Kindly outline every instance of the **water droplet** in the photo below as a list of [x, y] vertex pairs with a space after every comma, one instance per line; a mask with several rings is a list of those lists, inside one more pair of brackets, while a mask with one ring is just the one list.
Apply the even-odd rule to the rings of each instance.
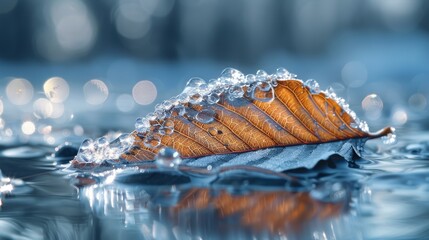
[[143, 142], [146, 147], [151, 148], [155, 148], [159, 146], [160, 146], [161, 142], [161, 137], [157, 134], [150, 134], [145, 137]]
[[128, 150], [134, 143], [135, 139], [133, 135], [132, 134], [124, 133], [125, 134], [121, 134], [118, 138], [121, 144], [121, 150], [124, 151]]
[[220, 98], [219, 95], [213, 92], [214, 93], [209, 94], [207, 97], [207, 102], [210, 104], [217, 104], [215, 103], [219, 102]]
[[245, 81], [249, 84], [250, 84], [256, 81], [256, 76], [252, 74], [248, 74], [247, 76], [246, 74], [246, 77]]
[[101, 138], [97, 138], [95, 142], [95, 148], [99, 149], [107, 147], [109, 144], [109, 143], [106, 137], [99, 137]]
[[154, 113], [157, 119], [160, 120], [161, 120], [167, 117], [167, 112], [162, 109], [160, 110], [156, 110]]
[[221, 76], [222, 79], [229, 83], [236, 84], [244, 80], [244, 75], [239, 70], [232, 68], [227, 68], [222, 71]]
[[150, 127], [150, 123], [148, 119], [144, 118], [137, 118], [135, 124], [135, 128], [137, 132], [142, 133], [146, 132]]
[[336, 99], [337, 97], [337, 96], [333, 88], [331, 87], [328, 88], [328, 89], [324, 91], [325, 95], [330, 98], [332, 99]]
[[217, 129], [218, 128], [212, 127], [208, 129], [208, 131], [210, 135], [215, 136], [223, 133], [222, 131]]
[[93, 151], [94, 153], [94, 143], [92, 139], [85, 139], [81, 144], [81, 145], [78, 152], [77, 159], [78, 161], [87, 162], [91, 162]]
[[189, 102], [189, 103], [194, 104], [198, 104], [202, 102], [203, 98], [203, 97], [200, 93], [197, 93], [193, 94], [191, 97], [190, 95]]
[[165, 100], [162, 104], [163, 110], [168, 111], [173, 107], [173, 102], [170, 100]]
[[196, 114], [195, 119], [200, 122], [203, 123], [207, 124], [213, 122], [215, 117], [215, 112], [211, 109], [203, 109]]
[[271, 85], [270, 83], [264, 82], [256, 82], [250, 86], [251, 91], [250, 92], [251, 96], [250, 97], [255, 100], [264, 102], [268, 102], [272, 101], [275, 97], [274, 89]]
[[173, 108], [173, 112], [180, 116], [182, 116], [186, 114], [186, 108], [182, 105], [178, 105]]
[[289, 78], [290, 74], [286, 69], [281, 67], [282, 68], [277, 68], [276, 73], [278, 79], [287, 80]]
[[160, 129], [160, 133], [163, 135], [170, 135], [174, 133], [174, 122], [170, 119], [168, 119], [164, 121], [161, 128]]
[[185, 93], [189, 93], [198, 89], [201, 85], [206, 84], [206, 83], [202, 78], [196, 77], [192, 77], [194, 78], [189, 79], [187, 83], [183, 92]]
[[316, 80], [312, 79], [307, 79], [309, 80], [305, 81], [304, 85], [308, 87], [311, 93], [316, 94], [320, 93], [320, 88], [319, 84]]
[[189, 101], [189, 95], [186, 93], [182, 93], [177, 96], [177, 100], [181, 103], [185, 103]]
[[268, 76], [267, 72], [266, 72], [263, 70], [258, 70], [256, 74], [256, 80], [259, 81], [264, 81], [266, 80]]
[[388, 135], [381, 137], [381, 141], [382, 140], [384, 144], [392, 144], [396, 143], [396, 134], [394, 133], [389, 133]]
[[175, 150], [171, 148], [167, 147], [160, 149], [155, 158], [156, 162], [155, 160], [156, 165], [160, 168], [173, 168], [177, 167], [181, 164], [182, 160], [179, 153]]
[[234, 99], [243, 97], [244, 93], [244, 91], [242, 87], [237, 85], [234, 85], [230, 87], [228, 92], [229, 92], [228, 98], [231, 100], [235, 100]]
[[155, 121], [157, 117], [156, 116], [154, 113], [151, 113], [147, 114], [145, 118], [149, 121]]

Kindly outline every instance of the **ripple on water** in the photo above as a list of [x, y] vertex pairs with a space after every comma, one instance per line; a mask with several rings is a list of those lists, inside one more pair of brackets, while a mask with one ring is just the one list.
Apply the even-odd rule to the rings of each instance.
[[46, 153], [46, 151], [36, 147], [26, 146], [20, 146], [22, 147], [17, 147], [6, 149], [0, 152], [0, 157], [13, 158], [20, 158], [24, 159], [29, 158], [36, 158], [43, 157]]

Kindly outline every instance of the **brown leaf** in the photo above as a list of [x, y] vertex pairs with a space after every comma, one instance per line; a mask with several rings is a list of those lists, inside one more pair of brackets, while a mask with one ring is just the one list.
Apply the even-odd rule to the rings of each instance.
[[[224, 154], [246, 152], [265, 148], [306, 144], [316, 144], [355, 138], [374, 138], [386, 135], [392, 132], [391, 128], [386, 128], [376, 133], [370, 133], [362, 130], [354, 125], [358, 124], [350, 114], [341, 107], [334, 99], [327, 97], [325, 93], [312, 93], [310, 88], [306, 86], [298, 79], [276, 81], [278, 85], [274, 88], [274, 98], [267, 102], [265, 100], [270, 93], [269, 91], [253, 91], [254, 95], [250, 97], [249, 94], [233, 100], [229, 99], [225, 93], [220, 95], [220, 101], [208, 107], [214, 111], [214, 121], [206, 123], [196, 120], [192, 114], [206, 109], [198, 104], [184, 103], [188, 111], [187, 115], [182, 116], [173, 111], [172, 115], [162, 120], [151, 121], [152, 129], [166, 122], [174, 124], [174, 131], [171, 135], [165, 134], [160, 136], [160, 145], [155, 147], [147, 147], [143, 141], [148, 138], [148, 134], [142, 134], [135, 131], [131, 134], [135, 137], [134, 147], [120, 157], [126, 160], [131, 161], [153, 160], [161, 147], [170, 147], [177, 150], [183, 158], [193, 158], [216, 154]], [[245, 86], [244, 91], [248, 90], [249, 86]]]

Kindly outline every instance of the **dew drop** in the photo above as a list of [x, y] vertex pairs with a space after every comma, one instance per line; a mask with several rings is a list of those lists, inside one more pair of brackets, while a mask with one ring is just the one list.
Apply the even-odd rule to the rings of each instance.
[[203, 123], [207, 124], [213, 122], [215, 117], [215, 112], [211, 109], [203, 109], [196, 114], [195, 119], [200, 122]]
[[177, 96], [177, 100], [181, 103], [185, 103], [189, 101], [189, 95], [185, 93], [182, 93]]
[[157, 119], [161, 120], [167, 117], [167, 112], [162, 109], [158, 110], [156, 110], [155, 113], [154, 113]]
[[171, 100], [165, 100], [162, 104], [163, 110], [168, 111], [173, 107], [173, 101]]
[[163, 135], [170, 135], [174, 133], [174, 122], [170, 119], [166, 119], [168, 120], [165, 120], [161, 127], [160, 132]]
[[200, 93], [197, 93], [193, 94], [191, 97], [190, 95], [189, 102], [192, 104], [198, 104], [202, 102], [203, 98], [203, 97]]
[[124, 133], [125, 134], [121, 134], [118, 138], [121, 144], [121, 150], [124, 151], [128, 150], [134, 143], [135, 139], [133, 135], [132, 134]]
[[192, 77], [194, 78], [189, 79], [186, 85], [188, 87], [196, 88], [206, 83], [202, 78], [196, 77]]
[[160, 168], [175, 168], [179, 166], [181, 164], [182, 160], [179, 153], [175, 150], [171, 148], [167, 147], [160, 149], [155, 158], [156, 162], [155, 160], [156, 165]]
[[392, 133], [390, 133], [386, 136], [384, 136], [381, 138], [384, 144], [392, 144], [396, 143], [396, 134]]
[[189, 92], [197, 90], [201, 85], [206, 84], [206, 83], [202, 78], [196, 77], [192, 77], [194, 78], [189, 79], [187, 83], [183, 92], [185, 93], [189, 93]]
[[252, 74], [247, 74], [249, 75], [246, 75], [245, 81], [250, 84], [256, 81], [256, 76]]
[[218, 103], [220, 99], [219, 95], [213, 92], [214, 93], [209, 94], [207, 97], [207, 102], [210, 104], [214, 104]]
[[157, 134], [150, 134], [145, 137], [143, 142], [146, 147], [151, 148], [155, 148], [159, 146], [160, 146], [161, 142], [161, 137]]
[[151, 113], [147, 114], [145, 118], [149, 121], [153, 121], [156, 120], [156, 115], [154, 113]]
[[307, 79], [309, 80], [305, 81], [304, 85], [308, 87], [311, 93], [315, 94], [320, 93], [320, 88], [319, 84], [316, 80], [312, 79]]
[[173, 112], [174, 112], [178, 115], [181, 116], [185, 115], [186, 111], [186, 108], [182, 105], [178, 105], [174, 107]]
[[256, 80], [259, 81], [265, 81], [268, 76], [267, 72], [266, 72], [263, 70], [258, 70], [256, 74]]
[[144, 118], [137, 118], [135, 124], [135, 128], [137, 132], [142, 133], [146, 132], [150, 127], [150, 123], [148, 119]]
[[274, 89], [271, 85], [270, 83], [264, 82], [256, 82], [250, 86], [251, 91], [250, 92], [251, 96], [250, 97], [255, 100], [264, 102], [268, 102], [272, 101], [275, 97]]
[[236, 84], [244, 80], [244, 75], [239, 70], [232, 68], [227, 68], [223, 70], [221, 74], [221, 78], [226, 81], [233, 84]]
[[328, 89], [323, 92], [327, 95], [326, 96], [332, 99], [336, 99], [337, 97], [337, 96], [333, 88], [331, 87], [328, 88]]
[[99, 137], [101, 138], [97, 138], [95, 142], [95, 148], [99, 148], [98, 149], [107, 147], [109, 144], [109, 143], [106, 137]]
[[215, 136], [223, 133], [222, 131], [217, 129], [218, 128], [212, 127], [208, 129], [208, 133], [213, 136]]
[[234, 99], [243, 97], [244, 93], [244, 91], [242, 87], [237, 85], [234, 85], [230, 87], [228, 91], [229, 93], [228, 97], [230, 100], [234, 100]]
[[285, 80], [289, 78], [290, 74], [285, 68], [277, 68], [276, 73], [278, 79], [280, 79]]

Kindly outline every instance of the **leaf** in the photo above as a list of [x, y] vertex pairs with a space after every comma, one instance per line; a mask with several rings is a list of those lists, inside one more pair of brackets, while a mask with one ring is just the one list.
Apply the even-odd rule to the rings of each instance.
[[[370, 133], [353, 126], [359, 123], [333, 99], [327, 97], [325, 93], [312, 94], [311, 89], [298, 80], [287, 80], [285, 81], [278, 81], [278, 85], [274, 89], [275, 97], [269, 102], [260, 101], [247, 97], [230, 100], [224, 93], [218, 103], [209, 106], [215, 111], [214, 121], [209, 123], [203, 123], [185, 116], [173, 115], [164, 120], [174, 122], [174, 133], [162, 136], [160, 145], [155, 148], [148, 147], [144, 144], [144, 140], [147, 135], [140, 135], [136, 130], [133, 134], [136, 140], [132, 149], [121, 157], [129, 161], [153, 160], [161, 147], [170, 147], [177, 150], [183, 158], [196, 158], [213, 155], [239, 153], [274, 147], [280, 147], [308, 144], [317, 144], [356, 138], [374, 138], [386, 135], [391, 132], [390, 127], [376, 133]], [[199, 106], [188, 103], [185, 107], [197, 112], [203, 109]], [[262, 93], [257, 91], [256, 96], [262, 97]], [[158, 124], [163, 123], [152, 121], [151, 125]]]
[[[348, 151], [368, 139], [389, 135], [394, 139], [393, 129], [387, 128], [375, 133], [369, 133], [367, 124], [357, 118], [344, 99], [337, 97], [332, 90], [320, 91], [318, 83], [309, 79], [305, 84], [283, 69], [272, 75], [260, 70], [254, 75], [245, 76], [236, 69], [226, 69], [219, 78], [208, 83], [199, 78], [191, 78], [182, 93], [157, 105], [154, 112], [136, 120], [136, 130], [129, 135], [125, 134], [110, 143], [104, 136], [94, 141], [88, 139], [84, 141], [74, 161], [74, 165], [99, 165], [108, 160], [118, 160], [128, 162], [142, 162], [155, 159], [160, 149], [167, 147], [177, 150], [186, 163], [196, 166], [213, 161], [217, 165], [229, 165], [224, 161], [230, 161], [230, 164], [244, 164], [282, 170], [299, 167], [311, 167], [319, 160], [337, 152], [347, 160], [351, 155], [342, 146], [349, 146]], [[261, 159], [268, 155], [269, 160], [264, 163]], [[325, 144], [321, 148], [310, 145]], [[304, 157], [307, 162], [296, 162]], [[253, 152], [252, 153], [237, 155], [237, 153]], [[301, 148], [291, 146], [306, 146]], [[340, 141], [335, 144], [327, 143]], [[286, 147], [291, 149], [278, 149]]]

